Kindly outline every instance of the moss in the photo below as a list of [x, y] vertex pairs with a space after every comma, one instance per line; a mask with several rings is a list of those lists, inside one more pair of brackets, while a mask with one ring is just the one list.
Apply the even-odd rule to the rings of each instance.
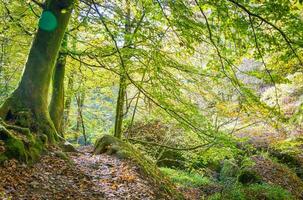
[[8, 130], [12, 130], [17, 131], [17, 132], [22, 134], [26, 136], [30, 135], [31, 133], [29, 128], [23, 128], [18, 126], [5, 124], [5, 126]]
[[28, 155], [25, 149], [24, 143], [21, 140], [14, 137], [12, 137], [8, 139], [5, 144], [7, 149], [6, 153], [5, 153], [8, 158], [17, 158], [19, 160], [28, 162]]
[[[49, 106], [49, 111], [51, 118], [58, 133], [60, 133], [62, 137], [63, 135], [63, 126], [64, 106], [64, 79], [66, 59], [66, 54], [61, 53], [59, 52], [54, 71], [52, 85], [52, 97]], [[61, 47], [61, 48], [65, 49], [67, 45], [67, 34], [65, 34], [64, 37]]]
[[21, 141], [22, 140], [18, 138], [9, 131], [3, 126], [0, 123], [0, 138], [3, 142], [5, 146], [5, 150], [3, 154], [7, 157], [10, 158], [8, 157], [22, 158], [27, 159], [24, 145]]
[[120, 158], [127, 159], [131, 160], [135, 165], [139, 167], [141, 173], [151, 181], [158, 189], [157, 199], [184, 199], [183, 195], [176, 190], [174, 184], [163, 174], [161, 172], [153, 162], [149, 160], [135, 148], [128, 143], [122, 141], [109, 135], [106, 135], [96, 141], [94, 152], [94, 154], [106, 153], [115, 155]]
[[10, 125], [0, 119], [0, 138], [3, 142], [6, 150], [4, 153], [6, 159], [16, 158], [20, 161], [28, 163], [36, 161], [41, 153], [45, 145], [47, 145], [50, 141], [54, 143], [57, 140], [55, 136], [56, 132], [47, 114], [43, 112], [34, 117], [33, 113], [26, 111], [19, 111], [25, 109], [19, 106], [19, 102], [17, 98], [12, 99], [14, 100], [9, 101], [11, 105], [15, 105], [17, 106], [10, 107], [9, 114], [6, 115], [5, 120], [9, 115]]
[[72, 161], [64, 152], [60, 151], [55, 151], [54, 154], [55, 152], [55, 156], [63, 160], [68, 161], [68, 163], [72, 163]]
[[210, 200], [222, 200], [220, 199], [229, 200], [258, 200], [262, 199], [267, 200], [294, 200], [295, 198], [287, 191], [279, 186], [274, 186], [266, 184], [255, 184], [247, 186], [244, 186], [240, 184], [236, 184], [226, 190], [222, 191], [224, 192], [217, 193], [208, 198]]
[[[70, 18], [75, 0], [67, 0], [69, 1], [64, 1], [67, 6], [66, 12], [62, 13], [61, 10], [58, 6], [59, 1], [47, 1], [46, 10], [53, 12], [55, 14], [58, 21], [58, 26], [55, 32], [44, 31], [39, 29], [34, 39], [25, 65], [24, 72], [18, 86], [0, 107], [0, 117], [22, 127], [30, 128], [32, 132], [38, 135], [44, 134], [48, 136], [48, 141], [51, 143], [56, 143], [58, 139], [57, 133], [49, 115], [48, 108], [48, 102], [49, 88], [55, 61], [57, 57], [64, 34]], [[5, 141], [5, 145], [9, 147], [5, 153], [7, 155], [16, 157], [27, 162], [28, 155], [32, 156], [31, 154], [36, 155], [40, 148], [36, 148], [29, 150], [35, 141], [27, 142], [28, 138], [23, 138], [20, 133], [15, 137], [11, 137], [14, 135], [6, 134], [10, 131], [3, 131], [0, 136], [0, 139], [6, 138]]]
[[161, 154], [159, 160], [158, 158], [157, 165], [160, 167], [165, 167], [172, 168], [185, 169], [184, 162], [185, 160], [183, 156], [179, 151], [171, 150], [164, 150]]
[[10, 140], [6, 142], [6, 146], [7, 150], [4, 154], [8, 157], [6, 158], [15, 158], [21, 161], [26, 162], [32, 162], [36, 161], [39, 157], [43, 149], [43, 146], [41, 146], [40, 142], [35, 142], [34, 144], [26, 145], [25, 146], [23, 141], [17, 139], [15, 140], [10, 139]]
[[179, 185], [186, 187], [200, 187], [205, 185], [210, 184], [210, 180], [208, 178], [196, 173], [191, 173], [180, 170], [170, 169], [172, 168], [160, 168], [161, 172], [162, 172], [169, 177], [172, 181], [173, 182]]
[[31, 123], [32, 116], [31, 115], [29, 111], [22, 111], [17, 113], [19, 114], [17, 115], [16, 116], [16, 120], [15, 124], [22, 127], [30, 127]]
[[31, 159], [31, 161], [35, 161], [38, 160], [39, 157], [41, 152], [40, 149], [34, 148], [30, 148], [28, 152], [29, 156]]
[[65, 142], [60, 144], [60, 146], [63, 152], [77, 152], [76, 148], [70, 143], [65, 141]]
[[54, 152], [56, 156], [64, 160], [68, 160], [68, 156], [63, 152], [61, 151], [56, 151]]
[[53, 125], [49, 117], [46, 117], [43, 115], [40, 120], [40, 121], [36, 123], [37, 130], [37, 134], [42, 135], [46, 135], [47, 137], [47, 141], [50, 143], [55, 144], [58, 140], [58, 136], [54, 126]]
[[43, 149], [43, 144], [41, 140], [36, 138], [35, 135], [31, 134], [28, 131], [26, 136], [7, 130], [4, 126], [0, 125], [0, 134], [1, 138], [4, 143], [5, 147], [5, 152], [2, 153], [0, 163], [1, 163], [6, 160], [11, 158], [15, 158], [23, 162], [31, 162], [36, 161], [39, 157], [40, 154]]
[[0, 163], [2, 163], [6, 160], [8, 159], [6, 155], [3, 153], [1, 153], [0, 156]]
[[48, 137], [46, 135], [42, 134], [43, 135], [39, 135], [39, 139], [44, 145], [48, 143]]
[[239, 180], [237, 181], [243, 184], [247, 184], [260, 183], [262, 179], [263, 178], [259, 176], [255, 171], [247, 169], [242, 169], [244, 170], [241, 170], [239, 174], [237, 179]]
[[33, 145], [30, 147], [28, 152], [29, 154], [30, 159], [32, 162], [38, 160], [39, 157], [44, 148], [44, 144], [43, 143], [40, 139], [36, 138], [38, 139], [35, 139]]

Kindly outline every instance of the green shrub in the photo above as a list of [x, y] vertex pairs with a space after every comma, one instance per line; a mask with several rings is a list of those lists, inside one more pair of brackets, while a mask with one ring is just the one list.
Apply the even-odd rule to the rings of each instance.
[[253, 184], [245, 190], [246, 195], [252, 199], [262, 199], [263, 196], [265, 198], [263, 199], [280, 200], [287, 200], [294, 199], [294, 198], [288, 191], [284, 189], [279, 186], [274, 186], [266, 184]]
[[228, 159], [224, 160], [220, 173], [220, 180], [223, 182], [228, 183], [232, 183], [236, 181], [236, 178], [239, 171], [239, 167], [234, 159], [232, 159], [226, 160]]
[[244, 186], [239, 184], [237, 184], [232, 187], [224, 190], [223, 191], [222, 193], [217, 193], [213, 195], [208, 198], [210, 200], [222, 200], [220, 199], [229, 200], [258, 200], [262, 199], [271, 200], [291, 200], [295, 199], [289, 192], [279, 186], [275, 186], [266, 184], [253, 184], [248, 186]]
[[207, 178], [201, 175], [194, 173], [189, 173], [184, 171], [167, 168], [161, 168], [159, 169], [173, 181], [171, 182], [173, 182], [179, 185], [187, 187], [199, 187], [210, 183], [210, 180]]
[[198, 153], [193, 154], [192, 152], [187, 153], [187, 159], [191, 161], [191, 166], [188, 167], [190, 168], [197, 169], [206, 167], [211, 169], [212, 170], [219, 172], [221, 168], [221, 164], [222, 160], [227, 159], [231, 159], [238, 155], [239, 154], [239, 150], [233, 147], [234, 148], [227, 146], [223, 146], [217, 147], [215, 146], [210, 148], [205, 151], [202, 151]]

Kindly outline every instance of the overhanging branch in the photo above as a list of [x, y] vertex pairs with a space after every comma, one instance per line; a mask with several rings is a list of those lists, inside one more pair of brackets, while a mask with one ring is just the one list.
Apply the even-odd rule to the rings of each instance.
[[128, 140], [132, 142], [138, 143], [146, 145], [157, 146], [165, 148], [174, 150], [179, 151], [191, 151], [196, 150], [202, 148], [208, 147], [208, 148], [214, 145], [216, 143], [212, 142], [214, 143], [209, 143], [198, 145], [193, 147], [185, 148], [178, 148], [174, 147], [161, 144], [154, 142], [150, 142], [134, 139], [129, 138]]

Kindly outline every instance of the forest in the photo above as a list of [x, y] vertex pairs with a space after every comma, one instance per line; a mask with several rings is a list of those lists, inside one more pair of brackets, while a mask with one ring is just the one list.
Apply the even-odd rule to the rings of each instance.
[[275, 200], [303, 200], [303, 0], [0, 0], [0, 199], [7, 200], [127, 200]]

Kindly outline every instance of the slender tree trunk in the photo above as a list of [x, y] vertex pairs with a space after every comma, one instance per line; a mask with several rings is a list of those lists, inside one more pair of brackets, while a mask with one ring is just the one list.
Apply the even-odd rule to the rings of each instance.
[[34, 38], [23, 74], [22, 78], [17, 88], [5, 102], [0, 109], [0, 117], [7, 120], [16, 120], [20, 112], [24, 113], [24, 112], [28, 113], [25, 118], [27, 118], [25, 125], [28, 126], [37, 133], [44, 134], [48, 136], [49, 141], [53, 142], [58, 139], [56, 131], [49, 114], [48, 109], [48, 96], [50, 83], [54, 67], [64, 33], [67, 27], [72, 10], [74, 0], [47, 0], [46, 2], [45, 9], [39, 22], [39, 29]]
[[69, 116], [71, 105], [73, 93], [74, 77], [74, 76], [72, 73], [68, 80], [68, 84], [67, 88], [65, 104], [64, 120], [63, 124], [64, 126], [63, 131], [64, 133], [67, 127], [68, 127], [69, 121]]
[[[116, 109], [115, 125], [114, 136], [118, 138], [121, 138], [122, 134], [122, 128], [124, 111], [123, 110], [125, 97], [126, 95], [126, 75], [124, 70], [125, 66], [121, 66], [120, 69], [120, 76], [119, 91], [117, 100]], [[130, 9], [130, 4], [129, 0], [126, 0], [126, 12], [127, 12], [125, 21], [125, 34], [124, 38], [125, 46], [129, 45], [131, 42], [129, 38], [129, 36], [131, 33], [131, 28]], [[125, 59], [127, 61], [129, 58], [129, 54]], [[123, 65], [122, 62], [121, 65]]]
[[[65, 97], [66, 97], [65, 104], [64, 108], [65, 106], [63, 125], [63, 131], [64, 133], [69, 126], [70, 119], [69, 121], [69, 118], [72, 100], [74, 93], [74, 76], [75, 72], [76, 71], [72, 70], [68, 79], [68, 82], [67, 89]], [[79, 17], [80, 15], [79, 5], [79, 1], [76, 1], [75, 4], [74, 14], [75, 16], [73, 19], [73, 23], [78, 24], [80, 23]], [[76, 33], [73, 37], [69, 38], [71, 39], [71, 45], [73, 50], [76, 51], [77, 51], [77, 42], [78, 34]]]
[[[65, 70], [66, 58], [66, 54], [60, 52], [55, 66], [52, 82], [52, 96], [51, 101], [49, 106], [49, 110], [50, 116], [58, 133], [59, 134], [63, 137], [64, 137], [63, 133], [63, 129], [64, 103], [64, 84]], [[65, 35], [62, 43], [61, 48], [63, 50], [67, 48], [67, 35]]]
[[121, 75], [120, 77], [120, 81], [118, 97], [116, 105], [116, 112], [115, 125], [115, 129], [114, 136], [118, 138], [121, 138], [122, 132], [123, 114], [123, 110], [125, 97], [126, 89], [126, 79], [124, 75]]
[[5, 39], [3, 39], [1, 43], [1, 47], [0, 58], [0, 75], [2, 74], [2, 70], [4, 65], [5, 60], [4, 62], [4, 57], [6, 52], [5, 51], [5, 45], [6, 47], [5, 43]]
[[84, 142], [86, 146], [87, 144], [87, 137], [85, 127], [83, 115], [83, 111], [85, 95], [85, 92], [82, 92], [78, 94], [76, 98], [77, 98], [78, 113], [77, 120], [77, 125], [76, 130], [79, 131], [80, 131], [80, 125], [82, 129], [83, 138], [84, 136]]

